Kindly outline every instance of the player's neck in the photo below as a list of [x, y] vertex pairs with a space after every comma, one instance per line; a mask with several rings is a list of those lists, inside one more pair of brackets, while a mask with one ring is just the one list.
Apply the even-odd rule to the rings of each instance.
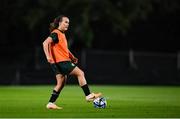
[[60, 30], [62, 29], [58, 28], [59, 31], [63, 33], [66, 31]]

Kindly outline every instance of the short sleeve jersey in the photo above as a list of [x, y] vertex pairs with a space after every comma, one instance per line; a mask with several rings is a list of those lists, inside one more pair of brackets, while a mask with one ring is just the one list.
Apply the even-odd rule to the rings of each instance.
[[69, 57], [69, 51], [66, 37], [64, 33], [57, 29], [56, 29], [52, 31], [49, 37], [51, 37], [53, 41], [52, 45], [51, 43], [51, 48], [49, 49], [50, 51], [50, 55], [53, 59], [55, 61], [49, 63], [56, 63], [66, 61], [71, 61], [71, 59]]

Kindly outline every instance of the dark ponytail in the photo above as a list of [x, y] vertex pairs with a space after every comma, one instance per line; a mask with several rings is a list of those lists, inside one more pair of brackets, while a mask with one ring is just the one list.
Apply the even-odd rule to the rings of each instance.
[[49, 29], [51, 33], [55, 28], [56, 30], [59, 26], [59, 22], [62, 22], [62, 18], [67, 16], [61, 15], [57, 17], [56, 17], [52, 23], [50, 23]]

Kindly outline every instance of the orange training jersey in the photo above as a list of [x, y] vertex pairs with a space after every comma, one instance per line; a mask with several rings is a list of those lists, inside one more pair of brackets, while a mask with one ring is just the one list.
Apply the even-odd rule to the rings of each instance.
[[61, 30], [56, 29], [51, 33], [56, 33], [58, 37], [58, 42], [56, 43], [52, 42], [54, 43], [51, 44], [50, 55], [53, 59], [55, 61], [51, 62], [49, 63], [55, 63], [65, 61], [71, 61], [71, 59], [69, 57], [69, 51], [67, 41], [65, 34], [60, 31]]

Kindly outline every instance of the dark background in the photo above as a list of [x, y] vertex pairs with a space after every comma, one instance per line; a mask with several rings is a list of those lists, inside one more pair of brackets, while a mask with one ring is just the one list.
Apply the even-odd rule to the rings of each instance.
[[[49, 34], [49, 25], [57, 15], [64, 14], [70, 18], [70, 27], [67, 34], [70, 49], [79, 59], [79, 65], [85, 72], [90, 83], [107, 84], [143, 84], [174, 85], [180, 85], [180, 78], [179, 71], [180, 67], [179, 46], [178, 41], [180, 37], [180, 5], [179, 0], [111, 0], [113, 1], [107, 0], [0, 0], [0, 24], [1, 28], [0, 37], [0, 50], [1, 54], [0, 61], [0, 84], [7, 85], [11, 84], [15, 85], [24, 84], [52, 84], [53, 75], [46, 61], [45, 56], [42, 50], [42, 43]], [[70, 83], [74, 83], [72, 80]]]

